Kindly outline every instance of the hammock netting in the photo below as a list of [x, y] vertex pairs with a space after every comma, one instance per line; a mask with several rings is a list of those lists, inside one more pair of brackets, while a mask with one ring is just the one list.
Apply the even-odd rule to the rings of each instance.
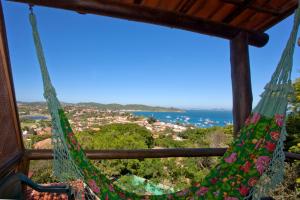
[[73, 189], [76, 199], [106, 199], [117, 200], [121, 199], [132, 200], [150, 199], [154, 200], [169, 199], [185, 199], [194, 200], [198, 199], [203, 200], [212, 199], [219, 200], [259, 199], [263, 197], [283, 179], [284, 161], [283, 143], [286, 135], [285, 124], [284, 120], [288, 102], [288, 98], [292, 92], [291, 77], [294, 50], [300, 18], [300, 9], [297, 8], [294, 18], [294, 24], [289, 39], [276, 69], [272, 77], [270, 82], [266, 85], [260, 101], [246, 121], [244, 126], [240, 131], [240, 137], [233, 142], [221, 159], [220, 163], [213, 169], [210, 172], [203, 181], [197, 182], [189, 188], [173, 193], [158, 195], [139, 195], [121, 188], [117, 185], [97, 168], [92, 163], [88, 158], [75, 137], [67, 118], [57, 98], [56, 93], [49, 76], [41, 43], [38, 32], [35, 16], [31, 11], [30, 16], [30, 22], [32, 27], [34, 42], [42, 75], [44, 88], [44, 94], [52, 120], [52, 140], [54, 155], [54, 174], [61, 182], [70, 183], [80, 180], [84, 183], [84, 189]]

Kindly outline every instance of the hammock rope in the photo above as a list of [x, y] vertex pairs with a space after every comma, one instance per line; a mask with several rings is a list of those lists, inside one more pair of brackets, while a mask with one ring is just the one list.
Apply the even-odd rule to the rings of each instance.
[[84, 184], [84, 190], [74, 189], [73, 192], [77, 199], [95, 199], [95, 198], [116, 200], [121, 199], [129, 199], [133, 200], [148, 199], [214, 199], [218, 200], [259, 199], [263, 197], [283, 179], [284, 161], [283, 145], [286, 135], [284, 117], [287, 109], [288, 99], [293, 90], [291, 84], [291, 74], [293, 62], [293, 57], [297, 34], [299, 28], [300, 18], [300, 7], [295, 11], [294, 24], [288, 41], [276, 69], [271, 78], [270, 82], [265, 86], [264, 91], [258, 104], [253, 110], [253, 112], [246, 121], [244, 126], [241, 130], [240, 138], [234, 141], [222, 158], [220, 163], [212, 170], [202, 183], [197, 183], [189, 188], [173, 193], [161, 195], [138, 195], [125, 190], [116, 185], [92, 164], [81, 148], [75, 136], [60, 104], [50, 78], [41, 42], [38, 31], [36, 19], [32, 9], [29, 15], [37, 55], [43, 80], [44, 94], [51, 117], [52, 123], [52, 142], [54, 155], [53, 166], [54, 175], [62, 182], [68, 183], [72, 185], [72, 181], [76, 181], [81, 180]]
[[[261, 99], [258, 104], [253, 110], [255, 112], [270, 117], [277, 113], [282, 115], [286, 114], [288, 104], [288, 100], [293, 94], [293, 90], [291, 78], [291, 75], [293, 63], [293, 58], [296, 40], [300, 22], [300, 0], [299, 2], [299, 7], [296, 11], [294, 17], [294, 21], [292, 30], [289, 38], [276, 69], [272, 76], [271, 81], [264, 87], [265, 91], [261, 95]], [[285, 123], [282, 128], [279, 140], [274, 151], [272, 159], [269, 165], [269, 167], [261, 178], [259, 183], [252, 189], [249, 196], [253, 195], [254, 199], [258, 199], [266, 195], [270, 191], [275, 188], [278, 184], [282, 182], [284, 177], [284, 165], [285, 155], [283, 150], [284, 148], [284, 142], [287, 136]]]
[[[43, 80], [44, 92], [44, 98], [46, 99], [49, 112], [50, 112], [52, 124], [52, 142], [54, 153], [54, 160], [53, 164], [54, 169], [54, 175], [59, 178], [62, 182], [67, 182], [70, 180], [76, 180], [79, 176], [81, 180], [83, 176], [78, 168], [72, 161], [70, 158], [70, 153], [68, 150], [67, 143], [65, 139], [61, 134], [63, 131], [60, 123], [60, 119], [58, 111], [62, 108], [56, 96], [56, 92], [51, 82], [44, 55], [42, 46], [37, 28], [37, 25], [35, 16], [31, 8], [30, 17], [29, 15], [30, 22], [33, 28], [32, 30], [34, 42], [41, 71]], [[66, 169], [69, 171], [66, 174]]]

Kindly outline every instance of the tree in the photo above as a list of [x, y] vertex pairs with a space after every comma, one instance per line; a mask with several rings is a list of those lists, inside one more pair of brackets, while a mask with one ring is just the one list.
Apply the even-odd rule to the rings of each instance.
[[149, 124], [152, 124], [156, 122], [157, 121], [154, 117], [150, 116], [150, 118], [149, 116], [147, 120]]
[[299, 113], [300, 111], [300, 77], [298, 78], [297, 78], [293, 84], [294, 93], [290, 103], [291, 105], [291, 111], [294, 112]]
[[[286, 129], [288, 134], [287, 139], [285, 143], [285, 149], [291, 152], [298, 153], [300, 153], [300, 78], [297, 78], [294, 83], [293, 85], [294, 91], [294, 96], [293, 101], [290, 102], [291, 106], [291, 113], [288, 115], [286, 123]], [[295, 168], [298, 169], [295, 173], [298, 178], [296, 178], [296, 184], [291, 184], [293, 185], [289, 187], [295, 187], [299, 194], [300, 190], [300, 162], [296, 160], [293, 164], [297, 167]]]
[[294, 91], [293, 97], [294, 95], [294, 97], [290, 103], [291, 105], [290, 111], [291, 111], [287, 118], [286, 125], [287, 132], [288, 134], [287, 139], [285, 143], [285, 149], [288, 150], [292, 147], [294, 147], [291, 149], [298, 149], [296, 148], [300, 142], [300, 78], [297, 78], [293, 85]]

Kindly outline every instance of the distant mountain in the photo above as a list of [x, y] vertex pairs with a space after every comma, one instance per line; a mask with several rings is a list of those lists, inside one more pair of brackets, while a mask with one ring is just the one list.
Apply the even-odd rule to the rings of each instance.
[[[97, 109], [104, 110], [110, 110], [114, 111], [118, 110], [133, 111], [142, 111], [161, 112], [183, 112], [184, 110], [172, 107], [149, 106], [148, 105], [136, 104], [129, 104], [125, 105], [113, 103], [111, 104], [106, 104], [91, 102], [71, 103], [61, 102], [63, 106], [70, 106], [89, 107], [96, 107]], [[46, 107], [46, 102], [18, 102], [18, 104], [21, 104], [35, 106], [40, 106], [45, 105]]]
[[46, 102], [42, 101], [29, 102], [17, 101], [17, 104], [21, 105], [25, 105], [40, 106], [46, 106]]

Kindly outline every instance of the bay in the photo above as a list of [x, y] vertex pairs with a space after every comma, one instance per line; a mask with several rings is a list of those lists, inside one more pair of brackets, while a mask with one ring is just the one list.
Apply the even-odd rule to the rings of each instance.
[[206, 127], [220, 126], [224, 126], [232, 124], [232, 112], [228, 110], [187, 110], [183, 112], [153, 112], [141, 111], [133, 112], [133, 114], [137, 116], [152, 117], [162, 122], [172, 123], [174, 124], [178, 123], [188, 125], [193, 125], [199, 127], [208, 128]]

